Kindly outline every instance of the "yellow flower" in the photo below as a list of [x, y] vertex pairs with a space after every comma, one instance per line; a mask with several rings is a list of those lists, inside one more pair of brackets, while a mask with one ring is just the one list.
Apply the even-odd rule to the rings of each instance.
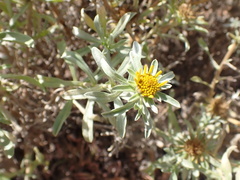
[[148, 67], [149, 66], [145, 65], [142, 74], [142, 69], [141, 69], [137, 72], [136, 73], [135, 79], [134, 79], [137, 86], [138, 90], [142, 96], [152, 98], [155, 96], [156, 92], [160, 90], [160, 87], [164, 86], [168, 81], [165, 81], [160, 83], [158, 82], [158, 78], [162, 73], [162, 71], [158, 71], [155, 75], [152, 75], [152, 72], [154, 67], [155, 66], [151, 65], [149, 70], [148, 72]]

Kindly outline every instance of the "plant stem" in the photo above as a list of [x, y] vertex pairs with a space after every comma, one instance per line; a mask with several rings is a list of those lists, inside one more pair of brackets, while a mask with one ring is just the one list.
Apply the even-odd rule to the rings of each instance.
[[224, 67], [224, 66], [227, 62], [233, 53], [234, 53], [236, 49], [238, 44], [236, 43], [238, 42], [233, 42], [229, 47], [227, 52], [221, 62], [219, 66], [219, 70], [218, 68], [217, 71], [216, 71], [213, 79], [210, 85], [211, 90], [210, 91], [210, 97], [211, 99], [214, 95], [214, 90], [216, 85], [219, 81], [220, 77], [220, 75]]

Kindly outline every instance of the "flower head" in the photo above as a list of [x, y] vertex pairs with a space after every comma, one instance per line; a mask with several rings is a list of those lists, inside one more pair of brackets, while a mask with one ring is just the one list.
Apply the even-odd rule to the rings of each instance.
[[184, 145], [184, 149], [188, 154], [189, 155], [196, 158], [202, 155], [204, 151], [204, 145], [202, 140], [201, 142], [201, 140], [197, 138], [192, 138], [194, 139], [190, 139], [186, 141]]
[[209, 111], [212, 115], [216, 116], [219, 116], [224, 119], [226, 119], [228, 115], [229, 103], [230, 102], [227, 102], [225, 98], [221, 96], [217, 96], [219, 97], [216, 97], [212, 99], [211, 100], [208, 106], [207, 107], [208, 113]]
[[[107, 76], [111, 77], [112, 81], [118, 81], [119, 84], [115, 85], [111, 90], [113, 92], [112, 96], [115, 97], [117, 94], [118, 98], [114, 100], [114, 105], [116, 108], [107, 112], [102, 113], [105, 117], [115, 116], [120, 122], [124, 121], [122, 120], [126, 115], [127, 111], [133, 108], [137, 110], [137, 114], [134, 120], [138, 120], [141, 116], [145, 124], [145, 137], [149, 137], [154, 123], [149, 110], [150, 108], [154, 113], [158, 113], [158, 109], [155, 103], [157, 101], [161, 102], [163, 101], [180, 108], [179, 102], [170, 96], [159, 91], [171, 88], [171, 84], [168, 83], [174, 78], [174, 73], [171, 71], [163, 75], [161, 70], [158, 70], [158, 62], [156, 59], [151, 62], [150, 68], [146, 65], [142, 66], [141, 60], [142, 56], [142, 49], [141, 45], [134, 41], [133, 47], [129, 54], [125, 59], [117, 71], [116, 71], [109, 66], [107, 62], [102, 59], [99, 60], [99, 64]], [[128, 79], [126, 79], [122, 76], [128, 71]], [[122, 128], [125, 126], [122, 125], [116, 128]], [[125, 131], [121, 130], [123, 135]], [[97, 54], [95, 58], [98, 58]]]
[[178, 10], [179, 14], [179, 16], [186, 20], [194, 19], [195, 18], [194, 14], [194, 10], [193, 12], [191, 4], [188, 4], [184, 3], [180, 5]]
[[154, 75], [152, 74], [154, 66], [152, 65], [151, 64], [149, 71], [147, 64], [146, 66], [145, 64], [144, 69], [142, 74], [142, 69], [136, 72], [136, 76], [134, 79], [137, 86], [139, 92], [142, 96], [152, 98], [155, 96], [156, 92], [160, 90], [160, 86], [161, 87], [167, 83], [169, 81], [165, 81], [160, 83], [158, 82], [158, 78], [162, 73], [161, 69], [160, 71], [159, 71]]

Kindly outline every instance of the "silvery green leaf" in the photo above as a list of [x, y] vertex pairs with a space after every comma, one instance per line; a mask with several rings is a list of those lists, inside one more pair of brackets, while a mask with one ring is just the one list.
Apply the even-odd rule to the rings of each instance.
[[159, 82], [159, 83], [172, 80], [174, 77], [175, 76], [173, 72], [171, 71], [167, 73], [160, 77]]
[[78, 37], [84, 40], [95, 43], [100, 44], [101, 42], [100, 40], [83, 31], [76, 27], [73, 27], [73, 34]]
[[30, 36], [17, 32], [0, 32], [0, 41], [5, 41], [14, 42], [27, 45], [29, 47], [33, 48], [34, 46], [34, 41]]
[[67, 63], [72, 63], [76, 65], [85, 72], [88, 76], [91, 82], [95, 84], [96, 82], [96, 81], [92, 72], [88, 65], [87, 65], [81, 56], [81, 55], [75, 52], [71, 51], [65, 51], [62, 56], [62, 58], [64, 58]]
[[92, 47], [91, 50], [93, 57], [99, 67], [101, 67], [101, 63], [100, 65], [101, 59], [105, 59], [103, 60], [108, 61], [106, 57], [98, 48], [94, 47]]
[[104, 41], [105, 33], [103, 28], [100, 22], [99, 15], [96, 15], [94, 19], [94, 25], [98, 34], [102, 41]]
[[94, 25], [94, 23], [90, 16], [89, 16], [84, 12], [84, 8], [82, 8], [81, 11], [81, 16], [86, 24], [92, 29], [95, 31], [96, 31], [96, 29]]
[[182, 107], [181, 106], [179, 102], [170, 96], [167, 95], [161, 92], [157, 92], [157, 94], [159, 97], [158, 98], [159, 100], [163, 100], [163, 101], [168, 103], [178, 108]]
[[80, 86], [84, 83], [83, 82], [77, 81], [66, 81], [58, 78], [52, 77], [46, 77], [41, 75], [37, 75], [37, 79], [39, 83], [43, 85], [45, 87], [51, 87], [55, 88], [59, 87], [74, 86]]
[[97, 64], [105, 74], [113, 80], [116, 80], [122, 82], [126, 82], [125, 78], [118, 74], [117, 73], [114, 69], [111, 68], [111, 67], [106, 60], [106, 58], [102, 53], [100, 50], [95, 47], [91, 48], [92, 54]]
[[[120, 136], [121, 137], [123, 138], [125, 134], [126, 130], [126, 126], [127, 122], [126, 114], [124, 112], [123, 114], [119, 114], [116, 118], [116, 128]], [[121, 100], [119, 99], [121, 98], [116, 98], [118, 99], [115, 99], [114, 103], [114, 107], [117, 108], [121, 107], [123, 104]]]
[[140, 120], [140, 118], [142, 115], [142, 109], [138, 109], [137, 115], [135, 116], [134, 121], [137, 121], [139, 118]]
[[129, 74], [128, 80], [133, 80], [135, 78], [136, 74], [136, 73], [133, 69], [129, 69], [127, 70]]
[[[125, 46], [127, 43], [128, 39], [123, 39], [119, 40], [116, 42], [113, 41], [110, 45], [110, 48], [111, 50], [119, 52], [119, 55], [120, 56], [126, 55], [128, 54], [130, 49], [129, 47], [125, 47]], [[113, 58], [114, 60], [117, 55], [118, 57], [118, 54], [116, 54]], [[122, 63], [122, 60], [121, 61]]]
[[113, 101], [121, 94], [118, 92], [113, 93], [99, 92], [88, 92], [83, 95], [85, 95], [87, 99], [94, 101], [107, 102]]
[[193, 28], [194, 30], [208, 34], [208, 30], [207, 29], [197, 25], [194, 25]]
[[147, 138], [150, 136], [152, 130], [153, 124], [153, 119], [151, 117], [150, 113], [147, 108], [144, 108], [144, 112], [142, 116], [143, 119], [145, 124], [144, 133], [144, 137]]
[[109, 65], [105, 60], [106, 59], [101, 59], [101, 67], [105, 74], [114, 80], [124, 83], [126, 82], [126, 79], [122, 76], [118, 74], [117, 73], [114, 69], [110, 68], [112, 67], [110, 66]]
[[122, 16], [117, 25], [111, 34], [111, 35], [113, 38], [114, 39], [124, 30], [127, 24], [132, 18], [136, 13], [131, 12], [127, 12], [129, 13], [126, 13]]
[[159, 89], [163, 90], [169, 89], [173, 86], [171, 84], [166, 84]]
[[199, 178], [200, 174], [199, 170], [193, 170], [192, 175], [193, 173], [193, 176], [197, 178], [198, 176]]
[[151, 66], [149, 67], [153, 66], [152, 76], [153, 75], [155, 75], [158, 71], [158, 62], [155, 58], [151, 63]]
[[134, 41], [133, 44], [132, 49], [129, 54], [130, 60], [132, 64], [133, 68], [135, 72], [140, 70], [142, 67], [141, 61], [142, 55], [142, 48], [140, 44], [138, 42]]
[[119, 75], [124, 75], [127, 71], [128, 70], [130, 65], [129, 61], [130, 61], [129, 57], [127, 55], [127, 58], [126, 56], [124, 60], [118, 69], [117, 72]]
[[135, 93], [137, 94], [133, 94], [135, 95], [131, 96], [131, 99], [130, 97], [128, 101], [130, 102], [131, 101], [138, 101], [140, 97], [139, 98], [139, 94]]
[[44, 90], [44, 86], [35, 79], [29, 76], [22, 75], [16, 74], [0, 74], [0, 78], [12, 79], [19, 80], [23, 80], [31, 84], [40, 88]]
[[[102, 110], [106, 112], [110, 111], [110, 109], [107, 103], [104, 103], [96, 101], [96, 102], [99, 106], [99, 108], [100, 106]], [[107, 118], [111, 124], [115, 127], [116, 125], [116, 118], [112, 116], [111, 116], [107, 117]]]
[[93, 140], [93, 118], [92, 120], [93, 115], [93, 111], [94, 101], [90, 100], [88, 100], [85, 110], [85, 112], [83, 116], [82, 128], [82, 132], [84, 139], [88, 142], [92, 142]]
[[84, 94], [88, 92], [94, 91], [98, 91], [102, 90], [98, 87], [93, 87], [91, 88], [84, 88], [72, 89], [65, 92], [64, 93], [62, 96], [63, 98], [67, 100], [78, 99], [86, 99], [86, 96]]
[[190, 49], [190, 45], [187, 39], [184, 35], [180, 33], [178, 36], [181, 41], [184, 42], [185, 48], [185, 52], [186, 52]]
[[183, 159], [181, 163], [182, 165], [183, 166], [188, 169], [193, 169], [194, 167], [193, 163], [191, 161], [184, 159]]
[[223, 178], [226, 180], [232, 180], [232, 169], [231, 164], [229, 160], [229, 157], [231, 153], [233, 150], [237, 149], [237, 146], [230, 146], [223, 155], [221, 160], [221, 164], [220, 169], [222, 173]]
[[0, 129], [0, 148], [3, 149], [4, 154], [8, 157], [6, 158], [12, 158], [13, 154], [14, 156], [14, 151], [15, 145], [12, 140], [12, 138], [14, 137], [10, 138], [12, 135], [8, 132], [2, 129]]
[[144, 101], [145, 99], [146, 106], [151, 108], [151, 109], [154, 113], [158, 114], [158, 108], [157, 108], [155, 103], [154, 103], [153, 99], [149, 98], [145, 98]]
[[62, 110], [61, 110], [57, 116], [53, 126], [53, 135], [56, 136], [57, 136], [57, 135], [59, 132], [63, 124], [69, 115], [70, 115], [72, 107], [72, 101], [67, 101], [64, 106]]
[[154, 103], [150, 105], [151, 110], [155, 113], [158, 114], [158, 109], [155, 103]]
[[237, 168], [237, 171], [235, 175], [235, 180], [240, 180], [240, 168]]
[[101, 1], [100, 1], [96, 4], [96, 9], [98, 17], [99, 15], [99, 20], [100, 24], [104, 31], [105, 33], [107, 21], [107, 13], [105, 7]]
[[125, 84], [127, 85], [117, 85], [112, 88], [113, 91], [119, 91], [126, 92], [130, 92], [134, 91], [133, 87], [129, 86], [131, 85]]
[[112, 110], [111, 111], [102, 113], [102, 115], [106, 117], [113, 116], [117, 116], [126, 112], [132, 108], [137, 101], [136, 99], [135, 101], [131, 101], [120, 107]]
[[169, 180], [178, 180], [177, 174], [174, 172], [173, 172], [170, 177]]

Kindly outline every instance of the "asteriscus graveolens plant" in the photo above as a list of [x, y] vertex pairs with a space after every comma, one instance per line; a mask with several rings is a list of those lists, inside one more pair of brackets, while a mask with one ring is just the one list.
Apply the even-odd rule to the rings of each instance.
[[[174, 78], [174, 72], [169, 72], [163, 75], [161, 70], [158, 70], [158, 60], [153, 60], [150, 66], [145, 65], [143, 66], [141, 62], [142, 54], [142, 48], [140, 44], [135, 41], [131, 50], [129, 54], [125, 59], [120, 66], [117, 71], [112, 68], [103, 53], [96, 48], [92, 48], [92, 53], [94, 58], [99, 66], [108, 77], [109, 77], [112, 84], [112, 94], [118, 94], [118, 98], [113, 101], [115, 109], [102, 114], [107, 117], [111, 116], [115, 116], [116, 118], [117, 129], [126, 127], [122, 123], [126, 123], [124, 120], [126, 116], [126, 112], [132, 108], [136, 109], [138, 111], [135, 120], [137, 120], [141, 117], [143, 118], [145, 125], [145, 137], [148, 137], [150, 135], [153, 124], [153, 120], [150, 115], [149, 108], [154, 112], [158, 114], [158, 108], [157, 108], [154, 100], [160, 101], [164, 101], [168, 103], [177, 107], [181, 107], [180, 106], [179, 102], [174, 99], [170, 96], [163, 93], [162, 90], [169, 89], [172, 85], [168, 83]], [[124, 78], [124, 76], [128, 71], [128, 78]]]

